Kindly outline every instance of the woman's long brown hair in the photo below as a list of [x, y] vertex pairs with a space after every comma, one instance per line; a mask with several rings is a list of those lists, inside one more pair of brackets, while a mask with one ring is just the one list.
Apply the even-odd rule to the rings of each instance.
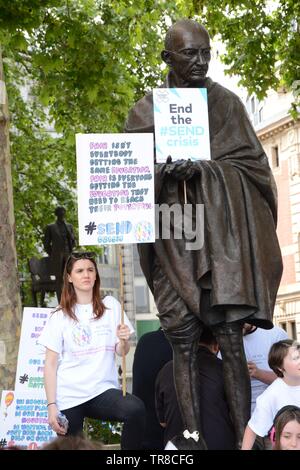
[[300, 424], [300, 408], [295, 406], [295, 407], [291, 406], [290, 409], [287, 409], [280, 414], [279, 414], [277, 418], [275, 417], [274, 423], [275, 427], [275, 444], [273, 448], [273, 450], [282, 450], [281, 448], [280, 441], [283, 430], [287, 423], [291, 421], [295, 421]]
[[[71, 318], [76, 321], [78, 320], [75, 314], [74, 307], [77, 302], [76, 293], [73, 284], [69, 282], [68, 277], [71, 273], [75, 263], [80, 259], [74, 259], [71, 255], [67, 261], [65, 266], [63, 280], [63, 285], [60, 304], [56, 310], [63, 310], [64, 314], [68, 315]], [[92, 299], [93, 307], [93, 311], [95, 319], [98, 319], [102, 317], [106, 308], [101, 298], [100, 293], [100, 278], [96, 262], [93, 258], [85, 258], [81, 258], [82, 259], [87, 259], [92, 262], [95, 268], [96, 272], [96, 279], [93, 288], [93, 295]]]

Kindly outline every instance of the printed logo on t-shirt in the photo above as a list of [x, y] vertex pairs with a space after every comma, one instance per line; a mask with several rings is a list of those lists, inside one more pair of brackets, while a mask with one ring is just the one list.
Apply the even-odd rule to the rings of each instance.
[[91, 343], [92, 338], [92, 334], [91, 329], [89, 325], [77, 323], [74, 327], [72, 331], [72, 338], [75, 344], [81, 347], [85, 346]]

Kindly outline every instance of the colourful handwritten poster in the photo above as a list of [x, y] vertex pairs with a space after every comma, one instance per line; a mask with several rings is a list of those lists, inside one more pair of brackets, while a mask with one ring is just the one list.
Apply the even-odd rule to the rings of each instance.
[[201, 160], [207, 160], [211, 159], [210, 150], [209, 125], [208, 117], [207, 94], [206, 88], [161, 88], [153, 90], [153, 99], [154, 113], [156, 161], [161, 163], [165, 162], [168, 156], [171, 156], [173, 161], [180, 159]]
[[20, 340], [18, 358], [15, 386], [15, 391], [34, 390], [41, 389], [41, 396], [45, 397], [43, 381], [44, 362], [45, 352], [45, 348], [38, 344], [38, 339], [47, 321], [49, 315], [53, 310], [53, 308], [37, 308], [25, 307], [23, 311], [23, 315]]
[[40, 447], [45, 443], [56, 437], [56, 435], [48, 424], [47, 403], [46, 399], [41, 397], [40, 391], [18, 391], [4, 390], [2, 393], [0, 411], [0, 447], [16, 445], [28, 449], [34, 450]]
[[153, 134], [76, 134], [77, 171], [78, 214], [79, 226], [79, 245], [100, 245], [154, 242], [155, 236], [154, 184], [153, 139]]

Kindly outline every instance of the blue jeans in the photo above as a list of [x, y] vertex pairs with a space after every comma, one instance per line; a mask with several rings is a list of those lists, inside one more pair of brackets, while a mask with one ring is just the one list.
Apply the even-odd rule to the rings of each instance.
[[83, 429], [83, 422], [85, 417], [103, 420], [107, 420], [124, 422], [121, 440], [121, 446], [122, 450], [137, 450], [141, 448], [145, 426], [145, 408], [143, 402], [138, 398], [128, 393], [123, 397], [122, 391], [117, 389], [108, 389], [107, 391], [86, 402], [72, 408], [60, 411], [68, 418], [69, 426], [67, 435], [75, 435], [81, 433]]

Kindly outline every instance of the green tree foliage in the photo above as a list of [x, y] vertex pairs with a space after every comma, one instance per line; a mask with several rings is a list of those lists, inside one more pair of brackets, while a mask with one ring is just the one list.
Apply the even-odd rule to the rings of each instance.
[[[0, 0], [0, 9], [4, 12], [0, 22], [0, 36], [3, 46], [4, 62], [9, 96], [11, 120], [11, 146], [19, 271], [27, 271], [27, 259], [41, 253], [44, 226], [54, 220], [53, 210], [58, 204], [66, 206], [69, 222], [76, 226], [75, 132], [114, 132], [122, 130], [130, 104], [148, 88], [152, 87], [161, 75], [159, 49], [162, 31], [166, 30], [166, 2], [155, 2], [151, 0], [115, 1], [74, 0], [70, 1], [56, 0], [40, 2], [12, 1], [7, 5]], [[175, 8], [175, 2], [170, 1], [168, 5]], [[48, 132], [51, 127], [57, 134]]]
[[[41, 251], [43, 231], [46, 224], [54, 220], [53, 211], [57, 204], [67, 206], [68, 220], [76, 226], [75, 132], [121, 132], [129, 108], [134, 101], [160, 81], [162, 74], [160, 52], [165, 31], [172, 21], [184, 16], [198, 19], [206, 25], [212, 37], [218, 35], [227, 46], [227, 55], [223, 58], [229, 73], [240, 75], [242, 85], [262, 98], [268, 89], [283, 86], [291, 90], [299, 81], [299, 37], [297, 33], [300, 4], [291, 0], [272, 2], [265, 0], [220, 1], [194, 0], [0, 0], [0, 41], [2, 45], [11, 117], [11, 148], [17, 234], [17, 247], [21, 271], [25, 270], [28, 258]], [[29, 94], [29, 98], [24, 96], [24, 90]]]
[[[58, 204], [62, 204], [67, 208], [68, 220], [76, 226], [76, 216], [74, 190], [75, 181], [74, 148], [69, 145], [62, 136], [49, 131], [48, 117], [44, 107], [34, 96], [30, 95], [30, 88], [28, 84], [28, 75], [24, 75], [24, 69], [11, 58], [6, 63], [7, 88], [9, 99], [11, 122], [11, 156], [13, 173], [14, 205], [16, 225], [16, 239], [18, 256], [19, 272], [26, 273], [28, 269], [27, 263], [30, 256], [40, 256], [42, 248], [43, 232], [46, 224], [55, 220], [54, 209]], [[29, 291], [29, 285], [26, 285], [25, 293]]]
[[212, 37], [218, 35], [226, 46], [226, 54], [222, 58], [229, 74], [240, 75], [240, 83], [248, 90], [249, 94], [255, 93], [259, 99], [264, 98], [268, 89], [276, 89], [280, 87], [294, 92], [293, 114], [296, 115], [296, 106], [299, 106], [300, 86], [300, 37], [299, 33], [300, 3], [293, 0], [223, 0], [215, 1], [201, 0], [197, 1], [193, 0], [189, 13], [196, 16], [206, 24]]
[[95, 419], [89, 418], [85, 418], [84, 423], [84, 433], [86, 437], [96, 442], [100, 442], [104, 444], [120, 444], [123, 423], [116, 422], [102, 421]]

